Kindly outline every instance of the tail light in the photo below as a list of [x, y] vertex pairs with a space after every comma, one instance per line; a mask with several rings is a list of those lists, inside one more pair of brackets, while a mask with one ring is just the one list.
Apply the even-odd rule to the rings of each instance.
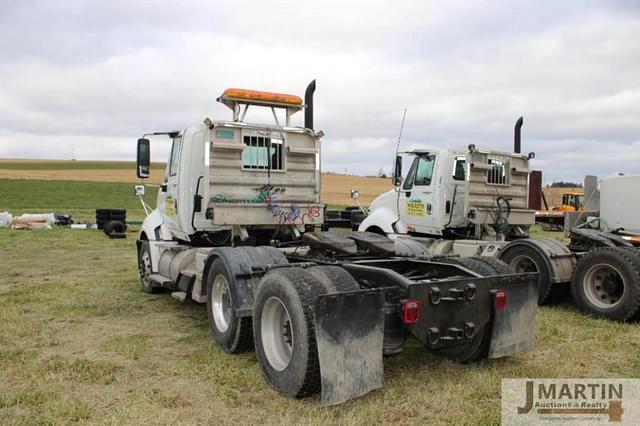
[[504, 289], [498, 289], [495, 291], [494, 300], [494, 306], [496, 311], [504, 310], [506, 308], [507, 304], [507, 291]]
[[402, 308], [403, 322], [407, 325], [411, 325], [416, 324], [419, 318], [420, 310], [420, 301], [411, 299], [407, 299], [402, 304]]

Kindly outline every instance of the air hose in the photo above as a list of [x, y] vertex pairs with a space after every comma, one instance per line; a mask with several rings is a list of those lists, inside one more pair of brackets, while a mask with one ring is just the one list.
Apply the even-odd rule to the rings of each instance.
[[511, 208], [509, 200], [502, 196], [498, 196], [496, 199], [496, 210], [495, 221], [494, 225], [497, 233], [499, 234], [506, 235], [509, 229], [509, 217], [511, 210]]

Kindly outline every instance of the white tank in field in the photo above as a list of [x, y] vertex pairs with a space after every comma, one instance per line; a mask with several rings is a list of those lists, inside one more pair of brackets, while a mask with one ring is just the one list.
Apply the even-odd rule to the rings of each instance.
[[600, 186], [600, 215], [610, 229], [623, 228], [628, 231], [640, 232], [640, 176], [615, 176], [602, 179]]

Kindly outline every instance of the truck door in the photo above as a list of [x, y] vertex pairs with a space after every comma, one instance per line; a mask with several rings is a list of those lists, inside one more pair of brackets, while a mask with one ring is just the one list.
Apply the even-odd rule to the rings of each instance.
[[462, 227], [466, 225], [468, 220], [464, 212], [465, 196], [466, 172], [466, 156], [461, 155], [451, 159], [453, 160], [452, 174], [449, 176], [443, 173], [443, 178], [446, 183], [443, 187], [442, 196], [443, 194], [444, 209], [443, 228], [450, 228]]
[[181, 234], [178, 218], [178, 205], [179, 195], [178, 191], [179, 185], [179, 169], [180, 159], [182, 151], [183, 139], [182, 134], [173, 139], [171, 151], [170, 160], [167, 166], [164, 179], [159, 196], [163, 198], [158, 204], [166, 225], [174, 235]]
[[435, 212], [434, 202], [435, 200], [434, 192], [435, 182], [433, 182], [434, 170], [436, 162], [436, 155], [425, 153], [417, 155], [412, 164], [408, 174], [403, 184], [400, 196], [400, 216], [407, 226], [409, 231], [430, 234], [441, 234], [441, 230], [435, 226], [433, 213]]

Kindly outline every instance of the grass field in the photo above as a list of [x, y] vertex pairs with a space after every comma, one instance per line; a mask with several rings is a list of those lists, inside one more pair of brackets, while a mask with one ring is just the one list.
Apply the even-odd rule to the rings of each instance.
[[165, 294], [150, 296], [142, 293], [138, 286], [133, 229], [126, 240], [110, 240], [98, 231], [59, 229], [48, 231], [12, 231], [0, 229], [0, 424], [63, 424], [74, 422], [97, 424], [365, 424], [441, 424], [451, 422], [462, 424], [498, 423], [500, 414], [500, 380], [504, 377], [640, 377], [640, 336], [637, 324], [617, 324], [580, 315], [570, 303], [538, 310], [535, 350], [505, 359], [486, 361], [473, 365], [458, 365], [412, 344], [401, 355], [385, 360], [385, 389], [337, 407], [321, 407], [317, 398], [290, 400], [271, 391], [263, 380], [254, 353], [237, 356], [226, 355], [211, 342], [204, 306], [182, 304]]
[[[95, 221], [95, 208], [126, 208], [129, 220], [142, 220], [145, 215], [139, 199], [134, 195], [133, 184], [128, 183], [110, 182], [49, 181], [0, 179], [0, 211], [8, 211], [15, 215], [23, 213], [52, 212], [71, 214], [75, 220]], [[147, 187], [145, 199], [150, 205], [155, 206], [155, 199], [157, 192], [157, 188]]]
[[[23, 179], [96, 182], [118, 182], [141, 183], [136, 176], [135, 162], [125, 161], [76, 161], [54, 160], [34, 160], [0, 159], [0, 179]], [[152, 163], [149, 182], [159, 184], [163, 179], [165, 163]]]
[[[135, 162], [129, 161], [78, 161], [56, 160], [0, 159], [0, 179], [25, 179], [108, 182], [123, 182], [140, 183], [135, 174]], [[353, 203], [350, 197], [350, 189], [359, 189], [361, 197], [361, 202], [367, 205], [378, 195], [390, 189], [391, 185], [390, 179], [383, 179], [371, 177], [353, 176], [330, 173], [322, 173], [322, 192], [321, 197], [323, 202], [335, 205], [349, 205]], [[571, 191], [582, 191], [582, 188], [555, 188], [547, 187], [543, 189], [549, 207], [561, 205], [562, 194]], [[160, 184], [163, 179], [165, 163], [152, 163], [150, 183]]]
[[[110, 240], [99, 231], [57, 228], [49, 231], [14, 231], [0, 228], [0, 425], [9, 424], [197, 424], [413, 424], [488, 424], [500, 421], [500, 378], [547, 377], [640, 377], [640, 324], [617, 324], [580, 314], [568, 300], [559, 306], [539, 308], [534, 350], [505, 359], [486, 361], [471, 365], [460, 365], [426, 351], [412, 340], [401, 355], [385, 360], [385, 388], [337, 407], [321, 407], [317, 397], [300, 400], [287, 399], [271, 391], [262, 378], [254, 353], [235, 356], [224, 354], [211, 340], [204, 306], [181, 303], [166, 294], [149, 296], [139, 291], [135, 249], [136, 227], [132, 226], [126, 240]], [[21, 180], [0, 179], [0, 211], [62, 211], [80, 219], [93, 219], [95, 207], [120, 207], [128, 209], [129, 217], [142, 218], [142, 209], [134, 196], [131, 183]], [[533, 236], [563, 238], [560, 233], [545, 233], [535, 227]], [[342, 192], [339, 184], [335, 184], [336, 195]]]
[[[16, 160], [0, 159], [0, 180], [7, 179], [17, 180], [21, 179], [38, 180], [73, 181], [109, 183], [109, 182], [134, 183], [141, 183], [135, 175], [135, 162], [109, 161], [75, 161], [53, 160]], [[321, 184], [321, 201], [328, 204], [345, 206], [353, 204], [350, 195], [351, 189], [358, 189], [360, 193], [360, 199], [363, 204], [367, 205], [376, 197], [391, 188], [391, 180], [373, 177], [354, 176], [328, 173], [322, 173]], [[151, 170], [151, 176], [146, 183], [159, 184], [163, 181], [165, 164], [161, 163], [153, 163]], [[0, 205], [2, 202], [2, 192], [0, 192]]]
[[[17, 170], [99, 170], [103, 169], [116, 170], [135, 170], [136, 165], [135, 161], [81, 161], [59, 160], [0, 159], [0, 169]], [[165, 170], [165, 163], [155, 162], [151, 164], [151, 169], [156, 169]]]

